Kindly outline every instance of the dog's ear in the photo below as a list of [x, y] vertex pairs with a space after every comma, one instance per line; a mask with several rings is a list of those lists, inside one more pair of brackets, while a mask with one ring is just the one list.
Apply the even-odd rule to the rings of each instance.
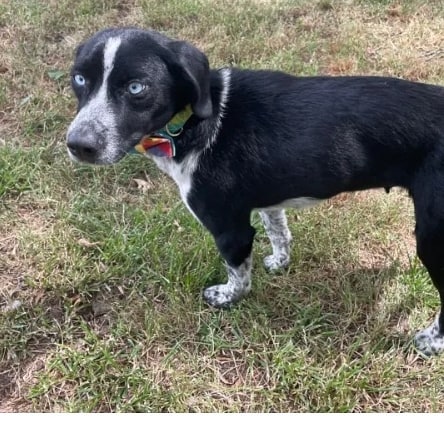
[[184, 82], [190, 89], [191, 95], [190, 97], [191, 107], [195, 115], [202, 119], [210, 117], [212, 113], [212, 104], [210, 92], [210, 78], [209, 63], [207, 58], [203, 53], [193, 46], [186, 42], [182, 41], [174, 41], [168, 44], [168, 48], [172, 51], [175, 57], [175, 66]]

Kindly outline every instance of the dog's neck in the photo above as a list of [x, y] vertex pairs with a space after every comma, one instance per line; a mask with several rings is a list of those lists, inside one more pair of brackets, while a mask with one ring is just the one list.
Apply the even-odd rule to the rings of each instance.
[[[199, 120], [196, 116], [192, 116], [187, 122], [182, 132], [175, 142], [177, 150], [175, 157], [164, 157], [150, 156], [157, 166], [174, 180], [178, 186], [183, 200], [188, 207], [187, 196], [191, 186], [193, 173], [198, 167], [202, 155], [207, 151], [212, 149], [216, 144], [221, 131], [223, 119], [228, 105], [230, 89], [230, 82], [231, 70], [227, 68], [211, 72], [211, 94], [213, 105], [213, 115], [205, 120]], [[188, 209], [194, 214], [191, 208]], [[201, 141], [205, 141], [204, 145]]]
[[173, 162], [179, 163], [192, 152], [196, 153], [211, 149], [215, 143], [220, 132], [227, 105], [230, 88], [231, 69], [227, 68], [217, 70], [210, 71], [210, 92], [213, 112], [211, 116], [204, 120], [199, 119], [193, 114], [191, 105], [187, 105], [177, 113], [173, 117], [163, 128], [150, 135], [144, 136], [134, 148], [134, 151], [152, 158], [161, 157], [165, 157], [169, 159]]
[[[231, 71], [228, 67], [223, 69], [211, 71], [211, 83], [210, 90], [213, 108], [213, 115], [205, 120], [200, 120], [196, 117], [192, 116], [185, 126], [180, 136], [175, 140], [177, 149], [177, 154], [171, 161], [181, 162], [190, 152], [201, 152], [211, 149], [216, 142], [221, 130], [223, 120], [229, 100]], [[202, 146], [202, 140], [206, 141]]]

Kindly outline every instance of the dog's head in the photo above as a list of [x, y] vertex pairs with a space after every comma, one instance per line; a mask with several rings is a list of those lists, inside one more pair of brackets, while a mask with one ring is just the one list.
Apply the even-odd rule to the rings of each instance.
[[101, 31], [78, 47], [71, 77], [73, 89], [78, 99], [78, 113], [68, 129], [67, 142], [70, 157], [74, 160], [98, 164], [109, 164], [117, 162], [139, 142], [142, 137], [164, 127], [175, 114], [189, 104], [195, 116], [201, 119], [208, 118], [212, 113], [212, 105], [210, 93], [208, 60], [203, 53], [188, 43], [171, 39], [156, 32], [130, 28], [120, 28]]

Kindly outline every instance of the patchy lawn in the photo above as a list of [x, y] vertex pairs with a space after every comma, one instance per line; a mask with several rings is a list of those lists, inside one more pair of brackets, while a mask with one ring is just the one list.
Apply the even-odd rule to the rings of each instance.
[[76, 44], [103, 26], [128, 25], [146, 26], [192, 42], [206, 52], [212, 65], [279, 69], [301, 75], [328, 74], [384, 74], [433, 83], [444, 83], [443, 1], [337, 0], [267, 1], [155, 0], [69, 1], [12, 0], [0, 6], [0, 411], [242, 412], [369, 411], [443, 411], [444, 357], [423, 361], [412, 348], [412, 334], [430, 323], [439, 306], [436, 292], [415, 255], [413, 208], [402, 190], [366, 192], [339, 196], [303, 213], [289, 211], [289, 222], [294, 238], [292, 263], [286, 273], [268, 276], [260, 262], [271, 249], [256, 214], [252, 220], [258, 231], [255, 247], [254, 284], [252, 294], [229, 312], [210, 309], [200, 299], [201, 288], [226, 276], [212, 239], [185, 210], [173, 185], [146, 159], [131, 156], [114, 167], [102, 168], [74, 165], [68, 160], [64, 145], [65, 131], [76, 109], [69, 87], [69, 70]]

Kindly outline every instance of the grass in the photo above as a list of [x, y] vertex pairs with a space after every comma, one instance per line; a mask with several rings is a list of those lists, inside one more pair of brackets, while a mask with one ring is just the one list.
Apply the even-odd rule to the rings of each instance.
[[444, 9], [441, 1], [250, 0], [246, 1], [174, 0], [78, 1], [74, 8], [71, 1], [12, 0], [0, 8], [0, 411], [187, 412], [357, 412], [442, 411], [443, 357], [423, 361], [410, 344], [414, 332], [429, 324], [439, 308], [437, 294], [415, 254], [413, 209], [407, 195], [399, 190], [366, 192], [338, 197], [304, 213], [288, 212], [294, 239], [291, 268], [279, 275], [267, 275], [260, 262], [271, 249], [256, 214], [252, 220], [258, 231], [254, 253], [253, 293], [230, 311], [210, 310], [200, 299], [201, 288], [225, 279], [225, 271], [210, 237], [186, 211], [173, 185], [145, 159], [130, 156], [114, 167], [98, 168], [71, 164], [65, 153], [64, 136], [76, 108], [67, 79], [74, 49], [80, 40], [102, 27], [129, 24], [155, 28], [167, 34], [192, 41], [207, 53], [212, 65], [280, 69], [300, 75], [325, 74], [386, 74], [433, 83], [444, 83], [442, 36]]

